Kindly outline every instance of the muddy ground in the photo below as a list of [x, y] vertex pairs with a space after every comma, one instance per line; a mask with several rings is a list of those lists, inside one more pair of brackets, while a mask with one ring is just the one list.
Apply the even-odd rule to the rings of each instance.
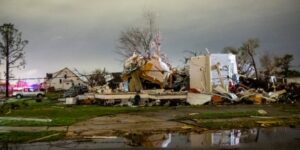
[[[128, 134], [137, 133], [173, 132], [171, 131], [182, 132], [200, 132], [206, 130], [210, 126], [202, 122], [212, 122], [218, 128], [218, 123], [220, 123], [220, 129], [224, 123], [231, 122], [231, 123], [228, 127], [237, 127], [237, 128], [261, 126], [290, 126], [288, 125], [298, 126], [300, 118], [299, 111], [299, 105], [285, 107], [269, 105], [235, 105], [233, 106], [223, 106], [183, 107], [176, 107], [169, 109], [152, 112], [141, 112], [122, 114], [111, 116], [96, 117], [89, 120], [77, 123], [69, 127], [66, 134], [68, 138], [77, 138], [101, 136], [123, 136]], [[255, 112], [259, 110], [263, 110], [267, 113], [262, 116], [255, 116], [241, 117], [223, 118], [220, 115], [220, 118], [206, 119], [177, 119], [209, 112], [224, 113]], [[268, 122], [266, 123], [260, 123], [256, 121]], [[243, 127], [243, 121], [247, 124]], [[289, 112], [289, 110], [297, 110], [295, 111]], [[236, 125], [237, 122], [240, 125]]]

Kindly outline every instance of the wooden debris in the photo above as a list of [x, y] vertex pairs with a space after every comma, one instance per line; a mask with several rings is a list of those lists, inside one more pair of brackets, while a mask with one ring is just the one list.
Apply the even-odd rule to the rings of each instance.
[[119, 137], [116, 136], [88, 136], [84, 137], [84, 139], [115, 139]]
[[15, 117], [0, 117], [0, 120], [4, 120], [19, 121], [30, 121], [45, 122], [52, 122], [52, 119], [47, 119], [33, 118], [29, 118]]
[[255, 122], [261, 125], [259, 126], [266, 127], [271, 126], [272, 125], [280, 123], [278, 122], [280, 121], [272, 120], [268, 120], [264, 121], [257, 121]]
[[264, 110], [260, 109], [259, 111], [258, 109], [258, 113], [262, 115], [266, 115], [268, 113]]
[[43, 137], [32, 140], [28, 141], [28, 143], [36, 142], [40, 141], [51, 138], [52, 137], [60, 135], [60, 133], [55, 133], [57, 134], [54, 134]]

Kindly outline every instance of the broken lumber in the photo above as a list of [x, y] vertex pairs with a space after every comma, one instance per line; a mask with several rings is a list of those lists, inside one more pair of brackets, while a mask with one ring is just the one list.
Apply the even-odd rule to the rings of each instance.
[[39, 138], [32, 140], [28, 141], [28, 143], [36, 142], [50, 138], [56, 136], [57, 136], [61, 133], [55, 133], [57, 134], [53, 134]]
[[4, 120], [17, 121], [30, 121], [45, 122], [52, 122], [52, 119], [47, 119], [33, 118], [29, 118], [15, 117], [0, 117], [0, 120]]

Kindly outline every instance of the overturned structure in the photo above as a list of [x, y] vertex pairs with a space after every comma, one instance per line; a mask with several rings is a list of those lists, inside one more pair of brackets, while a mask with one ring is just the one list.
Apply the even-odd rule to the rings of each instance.
[[144, 89], [161, 89], [166, 87], [170, 84], [168, 83], [171, 72], [171, 65], [166, 61], [166, 57], [161, 53], [160, 49], [160, 45], [159, 36], [156, 36], [153, 40], [150, 45], [150, 49], [143, 54], [139, 54], [135, 52], [132, 55], [132, 56], [127, 59], [124, 64], [123, 79], [128, 82], [129, 87], [129, 91], [132, 92], [140, 91]]

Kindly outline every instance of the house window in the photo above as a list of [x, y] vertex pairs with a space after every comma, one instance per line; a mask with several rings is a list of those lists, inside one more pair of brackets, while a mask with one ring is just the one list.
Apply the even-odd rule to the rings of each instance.
[[62, 79], [59, 79], [59, 83], [62, 84]]
[[66, 75], [65, 73], [64, 78], [67, 79], [67, 74]]

